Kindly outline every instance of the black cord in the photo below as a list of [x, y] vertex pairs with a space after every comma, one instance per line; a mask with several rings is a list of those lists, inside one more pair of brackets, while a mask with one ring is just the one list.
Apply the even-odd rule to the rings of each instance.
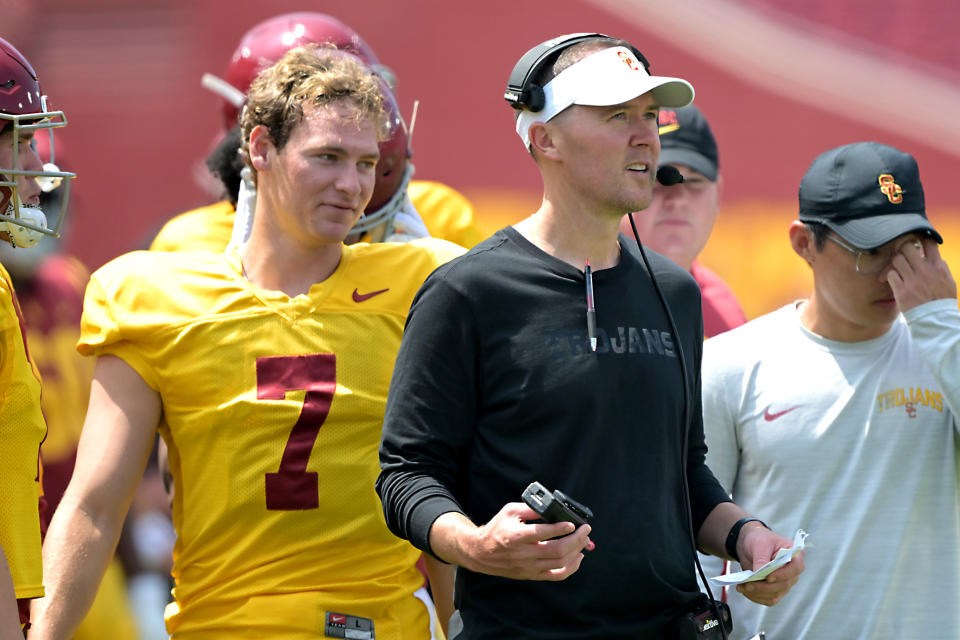
[[633, 233], [649, 276], [662, 307], [668, 319], [669, 324], [675, 338], [682, 376], [683, 422], [684, 427], [681, 454], [681, 474], [684, 503], [688, 519], [688, 532], [692, 546], [694, 562], [709, 599], [711, 608], [717, 617], [722, 639], [727, 640], [727, 635], [723, 619], [712, 593], [698, 557], [692, 514], [687, 475], [687, 463], [688, 443], [690, 424], [690, 401], [687, 386], [688, 377], [682, 345], [682, 341], [672, 313], [664, 295], [655, 277], [651, 266], [645, 253], [632, 213], [628, 214]]

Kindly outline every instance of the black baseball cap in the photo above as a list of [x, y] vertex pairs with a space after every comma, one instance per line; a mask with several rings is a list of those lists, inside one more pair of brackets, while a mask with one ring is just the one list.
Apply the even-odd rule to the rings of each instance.
[[799, 221], [823, 224], [854, 246], [863, 249], [876, 248], [906, 233], [922, 232], [942, 243], [942, 238], [926, 218], [924, 195], [916, 160], [909, 154], [887, 145], [875, 142], [860, 142], [846, 145], [827, 151], [815, 159], [802, 179], [799, 189]]
[[692, 104], [679, 108], [660, 108], [659, 127], [661, 150], [659, 161], [659, 166], [681, 164], [690, 167], [712, 181], [717, 179], [719, 162], [717, 144], [706, 119], [698, 108]]

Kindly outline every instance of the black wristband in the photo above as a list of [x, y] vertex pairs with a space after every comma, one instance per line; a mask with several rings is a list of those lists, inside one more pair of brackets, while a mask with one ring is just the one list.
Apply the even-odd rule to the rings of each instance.
[[748, 516], [737, 521], [730, 530], [726, 539], [725, 545], [725, 549], [728, 555], [736, 561], [740, 562], [736, 548], [741, 529], [746, 524], [750, 522], [758, 522], [767, 529], [769, 529], [765, 523], [758, 518]]

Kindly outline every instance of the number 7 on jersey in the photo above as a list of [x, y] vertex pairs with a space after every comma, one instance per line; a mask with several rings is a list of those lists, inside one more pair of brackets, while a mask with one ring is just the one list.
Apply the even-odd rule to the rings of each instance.
[[329, 413], [336, 389], [336, 360], [334, 354], [309, 354], [297, 356], [281, 356], [261, 357], [256, 359], [257, 387], [257, 399], [283, 399], [287, 391], [306, 390], [300, 416], [291, 431], [282, 455], [279, 469], [274, 473], [267, 473], [265, 477], [266, 506], [267, 510], [302, 510], [319, 508], [318, 473], [305, 471], [321, 427]]

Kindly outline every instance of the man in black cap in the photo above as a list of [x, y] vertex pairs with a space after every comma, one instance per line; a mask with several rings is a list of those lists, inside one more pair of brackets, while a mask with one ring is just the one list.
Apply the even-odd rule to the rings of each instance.
[[820, 155], [806, 172], [799, 189], [799, 220], [790, 224], [790, 245], [813, 269], [813, 291], [808, 297], [706, 342], [703, 363], [703, 404], [709, 466], [743, 509], [764, 515], [772, 529], [806, 528], [815, 543], [806, 578], [791, 597], [773, 609], [750, 606], [739, 593], [730, 596], [741, 639], [764, 629], [769, 637], [802, 639], [957, 638], [956, 610], [960, 595], [960, 452], [957, 414], [960, 410], [960, 323], [956, 284], [937, 247], [943, 240], [927, 219], [917, 164], [912, 156], [885, 145], [869, 142], [842, 146]]
[[[661, 108], [659, 114], [659, 131], [661, 147], [659, 167], [672, 166], [684, 177], [682, 182], [665, 185], [659, 182], [654, 185], [653, 200], [647, 209], [633, 215], [640, 239], [645, 245], [668, 257], [692, 274], [701, 290], [705, 337], [709, 338], [740, 325], [746, 321], [745, 315], [732, 290], [721, 278], [696, 260], [707, 242], [720, 209], [720, 195], [722, 186], [717, 145], [707, 120], [699, 109], [692, 104], [681, 108]], [[624, 216], [619, 229], [629, 238], [633, 237], [629, 217]]]

